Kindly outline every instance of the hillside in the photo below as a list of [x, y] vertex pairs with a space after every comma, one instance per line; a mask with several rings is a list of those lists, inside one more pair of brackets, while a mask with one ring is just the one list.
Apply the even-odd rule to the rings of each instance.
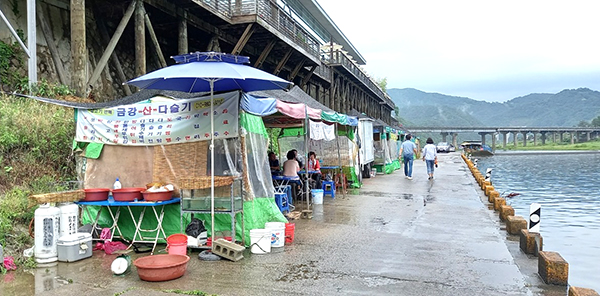
[[531, 94], [513, 99], [503, 103], [478, 101], [464, 97], [450, 96], [437, 93], [427, 93], [415, 89], [407, 88], [405, 89], [389, 89], [388, 93], [400, 111], [400, 116], [412, 125], [419, 126], [552, 126], [563, 126], [568, 127], [575, 126], [583, 120], [589, 122], [600, 114], [600, 92], [584, 88], [564, 90], [556, 94]]

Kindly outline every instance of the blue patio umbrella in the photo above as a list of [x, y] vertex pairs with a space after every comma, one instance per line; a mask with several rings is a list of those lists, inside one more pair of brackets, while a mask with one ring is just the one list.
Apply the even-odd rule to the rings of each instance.
[[166, 67], [141, 76], [125, 83], [144, 89], [151, 89], [172, 90], [188, 92], [210, 92], [211, 98], [211, 142], [210, 146], [211, 156], [211, 235], [214, 239], [214, 127], [213, 108], [214, 92], [241, 90], [247, 92], [260, 90], [283, 89], [289, 88], [292, 83], [276, 76], [244, 64], [249, 63], [249, 57], [213, 52], [196, 52], [172, 57], [178, 64]]

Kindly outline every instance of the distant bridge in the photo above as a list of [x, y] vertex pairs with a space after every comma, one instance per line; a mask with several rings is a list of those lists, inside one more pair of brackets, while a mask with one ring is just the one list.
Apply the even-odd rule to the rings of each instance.
[[425, 133], [423, 132], [434, 133], [439, 132], [442, 136], [442, 141], [447, 143], [447, 136], [451, 134], [453, 145], [457, 148], [457, 137], [458, 133], [471, 132], [478, 133], [481, 137], [482, 144], [486, 144], [486, 136], [490, 134], [492, 141], [492, 149], [495, 149], [496, 143], [496, 134], [503, 134], [503, 148], [506, 148], [508, 138], [508, 134], [512, 134], [515, 148], [517, 144], [518, 134], [522, 134], [523, 142], [523, 146], [527, 146], [528, 135], [532, 134], [532, 139], [534, 146], [537, 145], [538, 133], [543, 146], [550, 135], [555, 143], [558, 137], [562, 143], [565, 134], [571, 135], [571, 143], [573, 144], [577, 141], [589, 141], [593, 138], [597, 138], [600, 134], [600, 127], [528, 127], [524, 126], [516, 127], [423, 127], [415, 126], [413, 127], [404, 127], [409, 133]]

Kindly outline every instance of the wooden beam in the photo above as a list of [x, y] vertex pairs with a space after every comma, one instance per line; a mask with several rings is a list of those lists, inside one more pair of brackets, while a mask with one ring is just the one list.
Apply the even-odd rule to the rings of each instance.
[[146, 61], [145, 38], [145, 24], [144, 15], [143, 4], [142, 0], [137, 0], [137, 5], [135, 13], [135, 72], [136, 76], [141, 76], [146, 74]]
[[306, 60], [306, 58], [302, 58], [302, 59], [296, 66], [292, 71], [288, 77], [287, 81], [293, 81], [294, 79], [298, 74], [300, 70], [303, 66]]
[[184, 9], [179, 17], [178, 43], [178, 54], [182, 55], [185, 54], [189, 54], [188, 35], [187, 21], [188, 19], [188, 11]]
[[99, 61], [97, 66], [88, 82], [89, 86], [95, 84], [101, 73], [103, 68], [106, 66], [108, 59], [115, 49], [116, 45], [122, 34], [136, 7], [136, 0], [132, 0], [129, 6], [119, 24], [108, 45]]
[[87, 86], [86, 82], [87, 66], [86, 29], [85, 20], [85, 0], [71, 0], [70, 5], [70, 12], [71, 20], [70, 18], [71, 34], [71, 52], [72, 66], [71, 87], [77, 96], [84, 97], [86, 93]]
[[254, 65], [255, 68], [261, 69], [264, 62], [276, 43], [276, 39], [272, 39], [266, 46], [261, 53]]
[[60, 83], [64, 85], [69, 85], [67, 80], [64, 72], [63, 63], [58, 52], [58, 48], [55, 41], [51, 30], [48, 24], [46, 16], [46, 11], [43, 7], [42, 3], [37, 4], [37, 15], [40, 26], [45, 39], [48, 45], [48, 48], [51, 54], [59, 79]]
[[141, 5], [141, 8], [144, 15], [145, 24], [149, 34], [152, 42], [155, 48], [161, 67], [166, 67], [167, 65], [158, 40], [156, 34], [154, 30], [151, 22], [149, 18], [149, 16], [145, 10], [144, 5]]
[[242, 50], [256, 29], [253, 26], [254, 23], [249, 23], [246, 27], [242, 35], [236, 44], [232, 52], [233, 55], [239, 55]]
[[[96, 25], [98, 29], [100, 35], [102, 47], [106, 46], [110, 42], [110, 38], [105, 25], [103, 18], [95, 17], [95, 16], [100, 14], [95, 1], [92, 5], [92, 16], [96, 21]], [[125, 75], [119, 59], [116, 53], [113, 52], [111, 55], [111, 61], [116, 70], [117, 75], [120, 80], [121, 84], [126, 95], [131, 95], [132, 93], [129, 85], [122, 83], [128, 80]]]
[[317, 66], [315, 65], [313, 65], [309, 71], [302, 80], [300, 86], [301, 88], [305, 86], [307, 84], [315, 70], [316, 70]]
[[273, 73], [274, 75], [278, 75], [281, 70], [287, 62], [292, 54], [293, 48], [290, 47], [278, 64]]

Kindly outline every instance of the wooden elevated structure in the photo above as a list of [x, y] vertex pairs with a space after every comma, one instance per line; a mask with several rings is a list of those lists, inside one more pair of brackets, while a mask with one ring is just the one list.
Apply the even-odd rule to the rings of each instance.
[[[51, 43], [70, 42], [71, 52], [70, 60], [51, 50], [52, 60], [59, 75], [61, 83], [70, 85], [79, 96], [85, 96], [94, 91], [94, 97], [104, 100], [130, 94], [135, 90], [121, 83], [173, 63], [169, 56], [198, 51], [217, 51], [249, 56], [253, 66], [293, 82], [318, 101], [339, 112], [348, 113], [353, 109], [370, 117], [392, 124], [391, 112], [395, 106], [390, 98], [358, 65], [364, 63], [364, 59], [317, 4], [312, 1], [282, 0], [99, 0], [93, 1], [75, 0], [37, 0], [38, 23], [43, 30], [43, 39], [53, 41], [44, 43], [51, 48]], [[321, 50], [324, 45], [329, 45], [329, 51]]]

